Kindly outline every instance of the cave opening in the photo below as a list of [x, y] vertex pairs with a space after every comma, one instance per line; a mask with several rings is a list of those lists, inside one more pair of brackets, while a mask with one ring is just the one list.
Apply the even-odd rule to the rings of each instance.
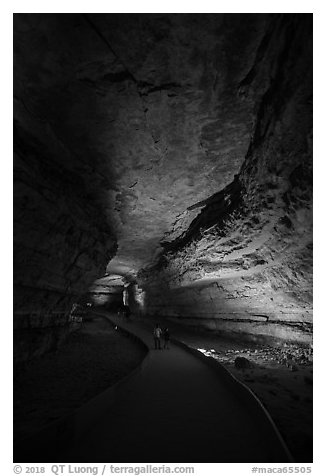
[[[313, 359], [312, 280], [312, 14], [202, 14], [18, 13], [14, 15], [14, 296], [15, 460], [82, 461], [106, 461], [108, 445], [115, 456], [135, 461], [162, 461], [161, 448], [166, 446], [169, 461], [189, 460], [193, 454], [197, 462], [312, 461], [312, 363]], [[128, 391], [139, 404], [132, 415], [150, 449], [146, 455], [119, 399], [114, 400], [114, 388], [131, 407]], [[150, 435], [153, 402], [177, 420], [175, 435], [169, 432], [170, 419], [160, 416], [161, 434]], [[253, 448], [230, 452], [225, 441], [234, 437], [254, 441]], [[257, 433], [266, 435], [265, 443], [252, 433], [240, 405], [249, 406]], [[218, 418], [227, 429], [227, 438], [218, 437], [219, 451], [213, 446]], [[161, 352], [154, 351], [153, 327], [161, 328]], [[108, 415], [117, 436], [105, 434], [108, 421], [102, 415]], [[118, 441], [130, 442], [127, 456]], [[66, 388], [71, 397], [66, 401], [58, 389]], [[41, 396], [38, 401], [32, 390], [32, 382]], [[260, 398], [261, 410], [252, 392]], [[204, 435], [200, 442], [193, 434]]]

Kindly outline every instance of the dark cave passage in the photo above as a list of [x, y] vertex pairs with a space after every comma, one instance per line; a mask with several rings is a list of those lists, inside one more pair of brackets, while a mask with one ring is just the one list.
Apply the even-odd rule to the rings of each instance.
[[[113, 332], [108, 341], [112, 355], [101, 348], [101, 331], [89, 337], [88, 331], [108, 317], [135, 335], [139, 329], [151, 329], [157, 322], [169, 328], [174, 338], [223, 365], [258, 395], [276, 423], [295, 460], [312, 459], [312, 14], [31, 14], [14, 14], [14, 335], [15, 393], [16, 443], [21, 446], [22, 434], [32, 436], [37, 429], [22, 416], [27, 408], [39, 418], [46, 409], [47, 394], [34, 406], [34, 395], [23, 398], [29, 379], [50, 375], [49, 386], [60, 399], [60, 383], [55, 368], [65, 368], [75, 355], [89, 356], [85, 368], [85, 385], [75, 403], [65, 401], [52, 420], [63, 418], [67, 406], [72, 412], [116, 381], [111, 375], [125, 376], [141, 362], [142, 344]], [[192, 355], [190, 360], [206, 386], [201, 398], [213, 401], [216, 383], [204, 379], [205, 364]], [[208, 440], [198, 458], [202, 461], [233, 460], [226, 450], [217, 456]], [[176, 347], [170, 357], [182, 375], [183, 349]], [[174, 367], [161, 365], [151, 348], [146, 359], [155, 359], [163, 379]], [[102, 380], [106, 360], [110, 360], [108, 375]], [[107, 458], [93, 447], [93, 457]], [[262, 447], [258, 458], [269, 458]], [[69, 342], [73, 343], [69, 358]]]

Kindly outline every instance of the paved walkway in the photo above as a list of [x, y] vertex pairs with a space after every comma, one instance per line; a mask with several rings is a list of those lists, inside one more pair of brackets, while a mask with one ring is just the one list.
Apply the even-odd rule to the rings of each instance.
[[[43, 461], [41, 452], [39, 461], [64, 462], [150, 462], [289, 462], [289, 457], [277, 434], [267, 418], [251, 404], [227, 384], [225, 377], [200, 359], [178, 345], [172, 344], [169, 350], [154, 350], [151, 331], [147, 326], [133, 321], [129, 323], [110, 315], [110, 320], [139, 338], [150, 348], [148, 355], [139, 369], [113, 389], [109, 389], [80, 409], [72, 420], [61, 428], [47, 445]], [[41, 438], [43, 449], [47, 437], [45, 432]], [[61, 434], [61, 445], [57, 442]], [[33, 441], [34, 448], [38, 441]]]

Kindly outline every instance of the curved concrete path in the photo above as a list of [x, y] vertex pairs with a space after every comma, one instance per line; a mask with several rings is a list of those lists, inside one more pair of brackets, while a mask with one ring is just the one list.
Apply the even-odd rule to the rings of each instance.
[[29, 451], [26, 447], [25, 455], [35, 461], [37, 445], [40, 462], [169, 462], [288, 462], [290, 457], [277, 432], [252, 395], [248, 394], [243, 399], [243, 388], [237, 393], [237, 384], [230, 386], [224, 374], [217, 371], [202, 360], [178, 345], [172, 343], [169, 350], [153, 350], [151, 330], [133, 320], [129, 323], [110, 315], [110, 320], [142, 340], [150, 349], [140, 368], [112, 389], [109, 389], [80, 409], [50, 437], [48, 432], [31, 441]]

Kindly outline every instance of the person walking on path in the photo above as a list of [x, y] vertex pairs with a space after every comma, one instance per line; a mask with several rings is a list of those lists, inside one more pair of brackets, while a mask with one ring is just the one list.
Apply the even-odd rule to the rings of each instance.
[[162, 331], [159, 325], [160, 324], [156, 324], [153, 334], [154, 334], [154, 341], [155, 349], [161, 349], [161, 339]]
[[165, 328], [164, 333], [163, 331], [164, 345], [164, 349], [169, 349], [169, 343], [170, 337], [170, 333], [168, 328]]

